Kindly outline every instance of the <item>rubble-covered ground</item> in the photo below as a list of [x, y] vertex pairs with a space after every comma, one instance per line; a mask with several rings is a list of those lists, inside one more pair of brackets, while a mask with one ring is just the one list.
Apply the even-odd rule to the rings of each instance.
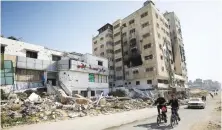
[[76, 94], [75, 97], [64, 96], [46, 95], [46, 94], [41, 97], [33, 92], [29, 97], [25, 94], [11, 94], [9, 97], [10, 99], [1, 104], [1, 123], [2, 127], [6, 127], [25, 124], [29, 124], [47, 121], [54, 121], [74, 118], [88, 116], [96, 116], [100, 114], [108, 114], [136, 109], [146, 108], [151, 106], [151, 101], [147, 99], [146, 100], [138, 99], [133, 99], [126, 97], [114, 97], [106, 96], [108, 97], [101, 96], [97, 98], [93, 98], [89, 99]]

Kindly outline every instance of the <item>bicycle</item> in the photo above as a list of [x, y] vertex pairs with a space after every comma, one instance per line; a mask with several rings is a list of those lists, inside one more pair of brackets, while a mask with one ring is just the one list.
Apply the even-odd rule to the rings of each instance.
[[[157, 126], [158, 124], [158, 127], [162, 120], [164, 120], [166, 124], [167, 120], [167, 116], [166, 118], [167, 114], [166, 116], [167, 109], [165, 105], [163, 105], [161, 109], [161, 114], [158, 114], [157, 119]], [[164, 115], [165, 115], [165, 116], [164, 117]]]
[[178, 116], [176, 114], [177, 109], [174, 108], [173, 110], [173, 108], [171, 109], [172, 113], [170, 121], [170, 124], [172, 128], [176, 125], [174, 124], [178, 124]]

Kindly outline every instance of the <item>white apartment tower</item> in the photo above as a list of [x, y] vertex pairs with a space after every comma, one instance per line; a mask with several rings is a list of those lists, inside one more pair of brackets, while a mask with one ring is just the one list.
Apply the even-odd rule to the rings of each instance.
[[184, 46], [182, 35], [181, 26], [179, 18], [176, 16], [174, 12], [168, 12], [164, 13], [164, 15], [165, 19], [166, 18], [169, 23], [170, 31], [170, 35], [171, 41], [173, 52], [173, 58], [175, 67], [174, 69], [176, 74], [180, 75], [187, 79], [187, 74], [186, 59], [185, 55]]
[[152, 1], [146, 1], [142, 7], [133, 13], [123, 19], [120, 19], [114, 22], [112, 25], [108, 24], [99, 29], [99, 34], [93, 38], [92, 46], [93, 44], [93, 54], [103, 56], [109, 59], [109, 65], [110, 69], [114, 67], [114, 71], [110, 71], [110, 83], [110, 87], [124, 87], [131, 88], [135, 87], [141, 90], [147, 90], [157, 88], [160, 90], [169, 89], [169, 79], [170, 75], [169, 70], [173, 73], [172, 77], [176, 78], [180, 81], [185, 80], [182, 76], [178, 75], [174, 75], [174, 51], [172, 48], [170, 32], [170, 27], [169, 23], [162, 13], [160, 13]]

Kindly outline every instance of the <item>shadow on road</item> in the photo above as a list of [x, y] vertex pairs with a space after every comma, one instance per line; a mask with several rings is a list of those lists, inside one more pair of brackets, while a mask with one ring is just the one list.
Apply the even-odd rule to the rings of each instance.
[[133, 127], [140, 127], [147, 128], [147, 130], [154, 130], [152, 129], [159, 130], [169, 130], [173, 128], [169, 125], [165, 124], [160, 124], [160, 127], [159, 125], [158, 127], [156, 122], [152, 123], [144, 124], [140, 124], [136, 126]]
[[196, 108], [198, 107], [190, 108], [187, 107], [183, 109], [197, 110], [203, 110], [203, 108]]

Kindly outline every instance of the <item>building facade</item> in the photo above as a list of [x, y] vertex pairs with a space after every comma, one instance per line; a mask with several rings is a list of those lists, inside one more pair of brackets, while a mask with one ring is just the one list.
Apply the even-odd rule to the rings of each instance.
[[[88, 91], [91, 91], [90, 95], [94, 96], [94, 95], [102, 92], [103, 91], [106, 95], [109, 91], [108, 86], [108, 76], [109, 72], [108, 67], [108, 61], [107, 59], [89, 54], [83, 54], [72, 52], [64, 52], [50, 49], [45, 47], [22, 42], [5, 38], [1, 38], [1, 55], [2, 53], [1, 63], [3, 63], [1, 67], [1, 86], [6, 88], [10, 91], [23, 91], [29, 89], [40, 88], [44, 88], [48, 82], [53, 86], [61, 86], [68, 95], [72, 95], [78, 93], [82, 94], [84, 96], [89, 96]], [[5, 72], [8, 66], [8, 62], [13, 64], [13, 68], [13, 78], [9, 78]]]
[[189, 83], [189, 87], [192, 88], [196, 88], [208, 90], [210, 91], [219, 90], [221, 89], [221, 83], [217, 82], [219, 81], [214, 81], [210, 79], [204, 80], [203, 80], [199, 78], [193, 81], [190, 80]]
[[[170, 33], [171, 42], [173, 51], [174, 68], [175, 74], [179, 75], [186, 79], [185, 81], [187, 82], [188, 79], [187, 74], [186, 59], [183, 40], [182, 34], [180, 21], [179, 19], [174, 12], [167, 12], [165, 13], [164, 14], [165, 19], [166, 18], [169, 23]], [[178, 84], [181, 84], [179, 83], [181, 82], [177, 81]]]
[[[177, 65], [181, 65], [174, 59], [174, 54], [177, 50], [173, 48], [173, 44], [171, 42], [171, 35], [170, 25], [164, 15], [159, 12], [152, 1], [146, 1], [143, 6], [143, 7], [126, 17], [122, 19], [115, 21], [112, 25], [106, 24], [110, 26], [110, 32], [113, 37], [109, 39], [109, 41], [113, 47], [113, 58], [109, 59], [110, 61], [114, 62], [114, 74], [115, 76], [112, 83], [111, 87], [129, 87], [127, 88], [135, 87], [142, 90], [145, 89], [153, 89], [155, 86], [159, 89], [167, 89], [169, 86], [169, 80], [176, 80], [180, 83], [185, 83], [186, 78], [185, 78], [179, 73], [180, 71], [175, 71], [175, 61]], [[93, 38], [92, 42], [93, 50], [93, 54], [98, 55], [103, 54], [104, 50], [94, 49], [99, 47], [94, 44], [102, 38], [105, 42], [107, 38], [103, 36], [105, 35], [99, 31], [99, 34]], [[99, 45], [104, 46], [108, 46], [100, 41]], [[184, 84], [177, 84], [178, 87], [184, 87]], [[107, 28], [104, 28], [104, 32], [107, 32]], [[106, 54], [102, 56], [107, 57]]]

